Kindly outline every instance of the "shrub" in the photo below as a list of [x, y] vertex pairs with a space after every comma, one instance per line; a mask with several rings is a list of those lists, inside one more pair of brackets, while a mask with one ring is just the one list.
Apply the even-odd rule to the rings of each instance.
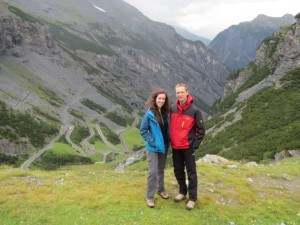
[[105, 113], [107, 112], [107, 109], [104, 107], [86, 98], [80, 102], [82, 103], [82, 104], [91, 109], [101, 114], [102, 112]]
[[105, 136], [109, 142], [115, 145], [120, 144], [121, 142], [117, 134], [116, 134], [108, 128], [105, 124], [101, 123], [100, 124], [101, 128]]

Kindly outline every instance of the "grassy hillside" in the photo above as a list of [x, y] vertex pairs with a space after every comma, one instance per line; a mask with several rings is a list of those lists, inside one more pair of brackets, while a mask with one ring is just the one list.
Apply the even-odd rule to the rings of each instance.
[[135, 127], [133, 127], [133, 128], [123, 133], [122, 136], [124, 139], [128, 148], [131, 149], [137, 150], [139, 148], [145, 147], [145, 142], [142, 138], [140, 134], [140, 130]]
[[[300, 149], [300, 116], [299, 112], [300, 106], [300, 67], [289, 73], [281, 79], [282, 87], [280, 88], [271, 87], [263, 90], [253, 95], [245, 104], [241, 115], [243, 119], [226, 127], [223, 131], [216, 134], [215, 136], [211, 133], [206, 136], [204, 141], [199, 150], [196, 152], [198, 157], [210, 153], [219, 153], [220, 151], [222, 156], [237, 160], [244, 159], [258, 161], [272, 158], [277, 151]], [[226, 119], [221, 116], [215, 118], [208, 124], [208, 128], [214, 124], [218, 127], [222, 126], [226, 121], [231, 123], [233, 116], [227, 115]]]
[[[164, 200], [155, 195], [156, 207], [152, 210], [145, 205], [145, 191], [147, 172], [147, 162], [141, 162], [129, 167], [123, 172], [113, 171], [114, 164], [99, 164], [63, 167], [59, 170], [46, 172], [38, 170], [24, 171], [5, 166], [0, 167], [0, 214], [1, 218], [0, 224], [25, 224], [29, 225], [48, 224], [170, 224], [211, 224], [228, 224], [232, 222], [239, 224], [300, 224], [300, 219], [299, 215], [300, 201], [299, 189], [300, 165], [299, 159], [289, 159], [273, 165], [261, 165], [256, 168], [238, 164], [238, 169], [229, 169], [226, 165], [216, 166], [211, 164], [197, 163], [199, 178], [199, 199], [196, 210], [186, 211], [184, 203], [175, 203], [171, 200]], [[177, 192], [177, 185], [171, 168], [166, 168], [166, 188], [173, 198]]]

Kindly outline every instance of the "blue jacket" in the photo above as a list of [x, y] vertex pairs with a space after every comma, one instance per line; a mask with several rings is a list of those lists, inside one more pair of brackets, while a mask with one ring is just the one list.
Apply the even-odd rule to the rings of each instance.
[[[165, 153], [166, 151], [163, 136], [161, 131], [160, 126], [153, 113], [149, 108], [148, 110], [143, 117], [141, 124], [140, 131], [141, 135], [146, 142], [146, 149], [155, 152]], [[170, 142], [169, 135], [169, 118], [167, 122], [168, 124], [168, 137], [167, 146], [168, 148]]]

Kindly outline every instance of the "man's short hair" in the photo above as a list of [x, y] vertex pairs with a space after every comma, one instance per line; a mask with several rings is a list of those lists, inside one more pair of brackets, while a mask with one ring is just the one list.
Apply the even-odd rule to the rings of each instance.
[[175, 89], [179, 87], [185, 87], [186, 91], [188, 91], [188, 86], [184, 83], [178, 83], [175, 87]]

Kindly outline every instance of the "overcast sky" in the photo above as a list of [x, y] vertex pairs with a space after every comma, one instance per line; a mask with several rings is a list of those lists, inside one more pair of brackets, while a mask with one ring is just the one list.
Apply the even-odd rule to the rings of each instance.
[[172, 25], [178, 25], [183, 28], [198, 35], [212, 40], [218, 33], [232, 25], [237, 24], [241, 22], [253, 20], [257, 15], [262, 14], [274, 17], [280, 17], [288, 13], [294, 15], [300, 12], [300, 5], [298, 0], [122, 0], [135, 7], [145, 15], [152, 20], [166, 23]]

